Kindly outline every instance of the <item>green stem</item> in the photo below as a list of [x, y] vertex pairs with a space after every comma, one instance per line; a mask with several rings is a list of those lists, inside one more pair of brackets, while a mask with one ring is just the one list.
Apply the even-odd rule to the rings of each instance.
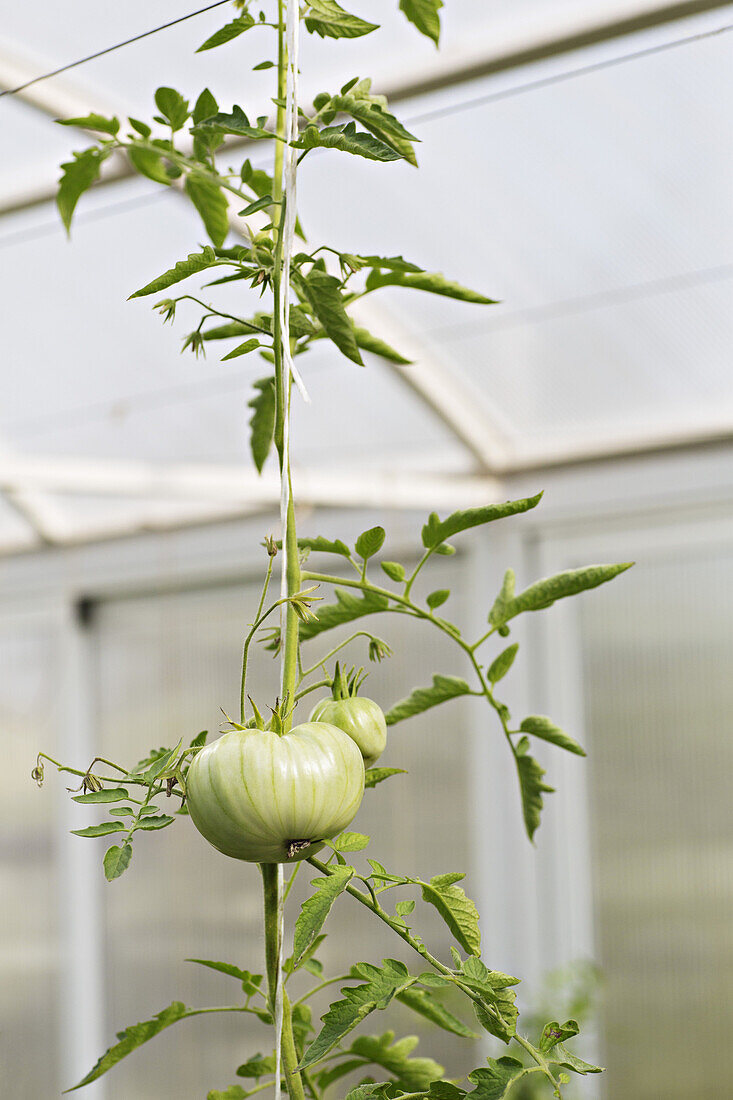
[[[275, 1005], [278, 981], [278, 962], [280, 950], [278, 864], [260, 864], [263, 881], [264, 906], [265, 954], [266, 971], [268, 984], [268, 1006], [274, 1022], [275, 1016]], [[281, 1053], [283, 1070], [291, 1100], [305, 1100], [305, 1095], [300, 1074], [297, 1070], [298, 1058], [294, 1042], [292, 1026], [292, 1012], [289, 1000], [283, 987], [283, 1019], [281, 1041]]]
[[294, 697], [294, 702], [297, 702], [314, 691], [322, 687], [331, 687], [331, 679], [323, 679], [314, 683], [308, 687], [296, 693]]
[[272, 573], [274, 559], [273, 555], [269, 555], [266, 575], [254, 623], [243, 644], [242, 664], [240, 694], [240, 723], [245, 724], [246, 696], [246, 678], [249, 648], [255, 632], [262, 621], [263, 606], [268, 591]]

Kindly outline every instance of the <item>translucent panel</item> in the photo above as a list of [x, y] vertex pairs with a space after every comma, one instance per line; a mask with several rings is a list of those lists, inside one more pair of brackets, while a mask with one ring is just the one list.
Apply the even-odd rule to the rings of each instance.
[[[186, 818], [161, 834], [145, 835], [138, 841], [131, 868], [116, 885], [108, 910], [108, 1032], [157, 1011], [175, 997], [195, 1005], [231, 1003], [237, 999], [238, 983], [182, 961], [189, 957], [225, 960], [261, 971], [260, 882], [256, 867], [232, 861], [208, 848]], [[222, 717], [219, 708], [237, 714], [240, 637], [256, 606], [258, 591], [251, 587], [130, 600], [102, 606], [97, 623], [100, 723], [103, 751], [124, 760], [135, 759], [150, 748], [208, 728], [215, 734]], [[465, 734], [461, 732], [461, 707], [452, 703], [451, 737], [445, 737], [445, 721], [427, 715], [394, 728], [383, 763], [409, 769], [410, 776], [394, 778], [391, 798], [386, 786], [368, 792], [354, 827], [372, 834], [374, 856], [395, 869], [413, 868], [422, 876], [472, 864], [468, 819], [455, 807], [466, 807]], [[151, 1098], [174, 1091], [205, 1096], [206, 1089], [231, 1084], [236, 1066], [267, 1043], [262, 1027], [237, 1015], [182, 1023], [110, 1074], [110, 1098]], [[396, 701], [433, 666], [458, 672], [452, 652], [423, 631], [416, 645], [415, 626], [392, 616], [371, 628], [393, 641], [401, 657], [374, 669], [369, 682], [377, 696]], [[321, 955], [326, 966], [336, 974], [350, 965], [355, 941], [361, 958], [375, 962], [386, 955], [406, 958], [400, 942], [346, 897]], [[424, 1053], [444, 1062], [450, 1074], [464, 1072], [474, 1054], [470, 1046], [420, 1024], [420, 1019], [399, 1008], [394, 1016], [376, 1018], [364, 1029], [370, 1033], [392, 1026], [423, 1036]], [[256, 652], [248, 683], [263, 708], [276, 696], [278, 667], [269, 654]], [[449, 938], [439, 921], [421, 913], [421, 928], [440, 955], [447, 953]], [[458, 558], [433, 572], [433, 583], [451, 585], [461, 565]], [[303, 897], [311, 874], [301, 871], [298, 896]]]
[[53, 1096], [60, 1091], [57, 1021], [61, 956], [59, 940], [55, 854], [51, 841], [57, 804], [52, 789], [39, 792], [29, 773], [39, 748], [54, 752], [51, 718], [59, 692], [48, 622], [13, 617], [0, 622], [0, 725], [2, 729], [3, 795], [0, 805], [0, 876], [3, 886], [0, 904], [0, 1073], [16, 1096]]
[[[733, 234], [730, 193], [733, 159], [720, 130], [732, 92], [728, 44], [715, 38], [497, 102], [480, 104], [497, 86], [492, 79], [437, 98], [434, 118], [419, 122], [426, 104], [413, 104], [402, 112], [422, 139], [419, 174], [406, 165], [360, 166], [323, 156], [303, 165], [301, 195], [312, 227], [354, 251], [391, 248], [501, 300], [500, 306], [475, 307], [397, 289], [380, 292], [406, 325], [434, 341], [443, 359], [465, 374], [471, 389], [513, 429], [515, 449], [553, 442], [559, 433], [605, 430], [609, 440], [633, 427], [647, 429], [733, 419], [733, 384], [727, 367], [733, 342], [728, 322]], [[480, 105], [459, 111], [459, 104], [475, 100]]]
[[[733, 930], [729, 916], [733, 893], [733, 820], [729, 784], [733, 761], [730, 738], [725, 735], [733, 702], [729, 665], [733, 634], [733, 553], [713, 550], [635, 567], [621, 585], [581, 603], [587, 678], [592, 818], [595, 847], [594, 869], [601, 964], [605, 970], [604, 1027], [608, 1100], [716, 1099], [728, 1089], [728, 1037], [733, 1025]], [[716, 598], [700, 602], [701, 585]]]

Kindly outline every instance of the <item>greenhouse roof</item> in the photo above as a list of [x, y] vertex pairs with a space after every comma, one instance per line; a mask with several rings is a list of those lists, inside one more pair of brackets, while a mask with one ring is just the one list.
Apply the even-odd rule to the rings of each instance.
[[[733, 223], [731, 216], [733, 81], [733, 4], [588, 0], [446, 0], [442, 51], [413, 33], [391, 0], [373, 0], [369, 16], [385, 26], [381, 34], [336, 44], [307, 36], [301, 64], [304, 98], [369, 72], [419, 139], [419, 173], [404, 162], [382, 165], [329, 153], [308, 158], [299, 180], [301, 217], [309, 237], [354, 252], [401, 254], [499, 300], [487, 307], [387, 287], [361, 304], [358, 320], [413, 361], [407, 367], [371, 357], [363, 370], [323, 344], [304, 358], [303, 371], [313, 402], [294, 409], [293, 445], [297, 495], [305, 504], [467, 506], [501, 491], [501, 476], [522, 469], [733, 437], [732, 325]], [[0, 167], [0, 276], [4, 306], [4, 394], [0, 428], [0, 550], [76, 541], [272, 508], [278, 498], [274, 468], [259, 479], [251, 468], [246, 427], [252, 383], [264, 373], [261, 360], [181, 357], [177, 338], [144, 301], [126, 302], [129, 294], [203, 241], [201, 225], [176, 190], [126, 177], [118, 165], [82, 200], [69, 244], [53, 204], [58, 163], [86, 142], [81, 133], [55, 126], [52, 119], [96, 111], [147, 117], [157, 83], [173, 85], [191, 98], [209, 83], [222, 104], [239, 101], [254, 113], [270, 96], [271, 73], [251, 71], [262, 51], [253, 34], [214, 53], [194, 54], [195, 48], [226, 19], [212, 10], [0, 101], [6, 160]], [[43, 2], [6, 12], [0, 52], [0, 86], [10, 88], [151, 26], [150, 7], [139, 0], [108, 10], [82, 0], [69, 9]], [[159, 22], [180, 16], [180, 3], [157, 3]]]

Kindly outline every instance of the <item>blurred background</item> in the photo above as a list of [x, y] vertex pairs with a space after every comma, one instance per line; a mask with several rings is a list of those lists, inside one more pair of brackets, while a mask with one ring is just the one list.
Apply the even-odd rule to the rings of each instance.
[[[428, 875], [462, 868], [483, 915], [484, 957], [494, 968], [522, 975], [522, 1008], [572, 1003], [590, 1018], [579, 1053], [608, 1067], [608, 1074], [575, 1084], [575, 1096], [608, 1100], [719, 1100], [730, 1089], [729, 1039], [733, 1023], [732, 625], [733, 621], [733, 384], [731, 369], [733, 3], [649, 0], [445, 0], [441, 53], [406, 23], [394, 0], [349, 5], [384, 29], [360, 40], [303, 42], [303, 98], [368, 74], [419, 138], [420, 171], [329, 154], [308, 158], [299, 178], [305, 232], [351, 252], [398, 254], [501, 300], [488, 308], [388, 288], [375, 297], [364, 322], [415, 362], [400, 368], [371, 357], [364, 371], [321, 346], [302, 363], [313, 405], [295, 404], [293, 446], [300, 533], [350, 539], [378, 521], [387, 528], [386, 558], [410, 560], [426, 515], [545, 490], [540, 508], [461, 540], [458, 554], [433, 566], [429, 588], [452, 588], [450, 617], [479, 634], [508, 565], [520, 583], [593, 561], [636, 560], [636, 568], [614, 583], [517, 624], [521, 653], [503, 692], [516, 713], [547, 713], [588, 748], [588, 761], [538, 750], [553, 786], [535, 848], [523, 836], [516, 783], [499, 732], [480, 708], [460, 700], [393, 728], [383, 763], [410, 771], [369, 793], [355, 826], [373, 835], [373, 854], [394, 870]], [[278, 526], [273, 467], [258, 485], [249, 458], [246, 405], [263, 364], [180, 357], [178, 337], [130, 293], [197, 246], [202, 227], [177, 192], [113, 171], [82, 200], [70, 244], [53, 205], [59, 163], [90, 142], [52, 120], [95, 111], [147, 118], [159, 83], [195, 97], [204, 85], [256, 115], [273, 93], [271, 72], [251, 72], [267, 51], [254, 34], [210, 54], [193, 51], [232, 14], [226, 7], [192, 19], [1, 101], [0, 226], [3, 380], [0, 419], [0, 725], [4, 758], [0, 826], [0, 1073], [12, 1098], [53, 1098], [87, 1071], [120, 1029], [180, 998], [193, 1005], [227, 1003], [231, 980], [183, 961], [198, 956], [260, 968], [258, 871], [210, 853], [185, 819], [160, 835], [140, 837], [129, 873], [108, 886], [100, 870], [105, 843], [68, 835], [91, 820], [50, 773], [41, 792], [29, 777], [39, 748], [83, 768], [97, 751], [131, 763], [154, 747], [218, 728], [221, 707], [235, 709], [242, 628], [253, 619], [265, 559], [260, 540]], [[6, 89], [194, 9], [172, 0], [107, 7], [39, 1], [2, 12], [0, 86]], [[182, 1022], [82, 1094], [100, 1100], [198, 1099], [235, 1081], [235, 1067], [262, 1047], [259, 1036], [226, 1017]], [[397, 654], [372, 672], [368, 692], [389, 705], [438, 671], [464, 673], [454, 652], [394, 616], [373, 626]], [[396, 948], [344, 901], [322, 959], [335, 968], [358, 942], [360, 957], [375, 961]], [[420, 1047], [457, 1075], [486, 1056], [425, 1026]], [[260, 651], [254, 674], [262, 697], [276, 692], [277, 664]], [[437, 923], [428, 937], [444, 952], [448, 944]]]

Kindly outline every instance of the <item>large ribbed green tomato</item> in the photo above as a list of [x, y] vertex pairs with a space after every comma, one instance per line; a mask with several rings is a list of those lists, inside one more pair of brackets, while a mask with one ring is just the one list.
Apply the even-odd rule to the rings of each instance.
[[387, 731], [384, 713], [376, 702], [367, 698], [353, 696], [340, 699], [326, 699], [317, 704], [310, 716], [310, 721], [331, 723], [346, 733], [358, 745], [367, 768], [374, 764], [386, 747]]
[[364, 793], [364, 765], [356, 744], [337, 727], [319, 721], [299, 725], [281, 736], [274, 732], [251, 729], [231, 731], [197, 753], [190, 766], [186, 783], [188, 812], [200, 833], [222, 853], [242, 860], [265, 863], [288, 862], [303, 859], [322, 848], [320, 841], [334, 836], [350, 823], [358, 809]]

